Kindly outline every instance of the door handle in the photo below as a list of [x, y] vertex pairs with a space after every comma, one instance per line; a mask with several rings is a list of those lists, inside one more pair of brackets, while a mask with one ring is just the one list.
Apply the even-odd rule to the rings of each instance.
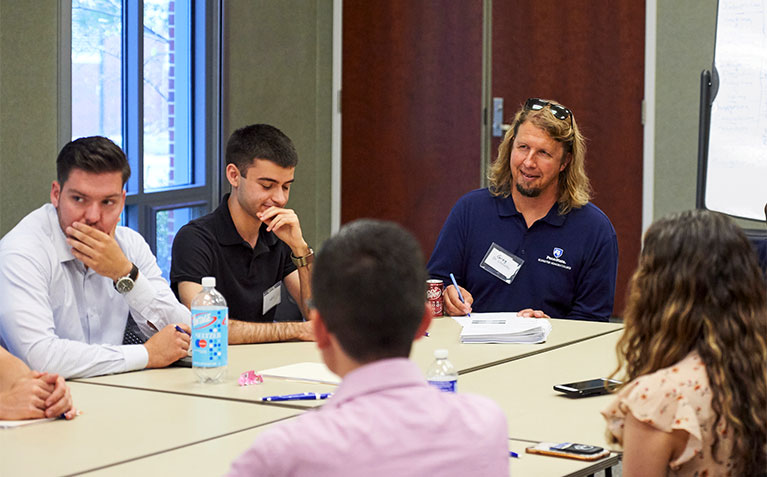
[[492, 131], [492, 137], [503, 137], [506, 131], [508, 131], [511, 127], [511, 125], [503, 123], [503, 105], [504, 101], [503, 98], [498, 97], [494, 97], [493, 100]]

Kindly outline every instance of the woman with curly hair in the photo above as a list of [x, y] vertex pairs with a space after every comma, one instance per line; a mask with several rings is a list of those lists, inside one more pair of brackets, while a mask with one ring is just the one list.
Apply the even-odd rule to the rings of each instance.
[[608, 422], [608, 432], [624, 445], [623, 472], [624, 477], [666, 475], [759, 475], [767, 471], [767, 286], [759, 269], [755, 252], [743, 232], [727, 217], [713, 212], [696, 210], [684, 212], [658, 221], [647, 230], [638, 268], [632, 278], [625, 316], [625, 331], [617, 347], [619, 365], [613, 376], [623, 370], [625, 383], [614, 402], [602, 412]]

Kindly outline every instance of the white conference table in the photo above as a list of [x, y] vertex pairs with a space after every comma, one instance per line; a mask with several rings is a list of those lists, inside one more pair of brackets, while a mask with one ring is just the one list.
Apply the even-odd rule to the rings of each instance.
[[[239, 373], [249, 369], [258, 370], [299, 362], [320, 362], [320, 355], [313, 343], [295, 343], [230, 346], [230, 368], [227, 380], [221, 384], [198, 384], [190, 368], [173, 368], [143, 371], [78, 380], [71, 383], [76, 406], [86, 412], [72, 422], [59, 421], [0, 431], [0, 475], [65, 475], [92, 470], [98, 475], [170, 474], [205, 475], [224, 473], [232, 460], [243, 451], [265, 427], [278, 420], [295, 416], [320, 402], [261, 403], [260, 398], [265, 395], [310, 391], [331, 392], [335, 386], [268, 379], [264, 384], [241, 387], [236, 382]], [[567, 431], [575, 424], [563, 419], [555, 419], [545, 425], [537, 415], [540, 409], [556, 408], [533, 382], [544, 379], [549, 390], [554, 383], [598, 376], [597, 364], [583, 365], [583, 375], [572, 374], [571, 361], [592, 361], [591, 349], [612, 348], [602, 353], [601, 366], [614, 359], [614, 343], [619, 336], [620, 324], [578, 322], [553, 319], [553, 330], [547, 343], [535, 345], [459, 344], [459, 325], [449, 318], [434, 320], [428, 336], [418, 341], [411, 356], [425, 370], [431, 362], [434, 348], [449, 348], [451, 360], [460, 371], [459, 390], [488, 395], [506, 410], [510, 425], [510, 448], [521, 454], [521, 459], [510, 459], [513, 475], [585, 475], [618, 462], [615, 455], [594, 463], [525, 454], [526, 440], [569, 440]], [[509, 389], [505, 381], [527, 386], [514, 399], [508, 400]], [[549, 355], [565, 360], [558, 372], [548, 370]], [[574, 440], [603, 445], [581, 429]], [[604, 429], [603, 424], [589, 419], [584, 425]], [[551, 430], [548, 434], [534, 429], [536, 423]], [[524, 380], [513, 380], [508, 377], [524, 373]]]
[[269, 424], [250, 429], [239, 431], [214, 439], [163, 452], [104, 468], [88, 475], [95, 475], [103, 477], [114, 476], [173, 476], [177, 475], [186, 476], [222, 476], [229, 470], [231, 462], [246, 450], [253, 442], [260, 433], [269, 428]]
[[[237, 431], [251, 429], [296, 415], [302, 411], [273, 406], [258, 406], [246, 403], [95, 385], [74, 382], [70, 384], [75, 404], [83, 413], [72, 421], [58, 420], [32, 424], [27, 426], [0, 430], [0, 476], [49, 476], [70, 475], [124, 462], [222, 437]], [[165, 475], [178, 475], [172, 471]], [[189, 475], [202, 475], [192, 471]]]
[[461, 326], [449, 316], [433, 319], [428, 336], [416, 341], [410, 356], [425, 372], [434, 359], [434, 349], [445, 348], [449, 353], [449, 359], [461, 375], [510, 361], [516, 360], [554, 349], [607, 333], [612, 333], [623, 329], [623, 324], [559, 319], [551, 319], [552, 330], [545, 343], [533, 344], [465, 344], [460, 342]]
[[[192, 368], [175, 367], [145, 370], [76, 380], [85, 383], [164, 392], [190, 396], [210, 397], [243, 402], [261, 402], [261, 398], [265, 396], [312, 392], [325, 393], [335, 391], [336, 385], [301, 382], [272, 378], [265, 378], [264, 383], [242, 386], [238, 385], [238, 377], [243, 371], [253, 370], [257, 372], [261, 370], [301, 362], [321, 362], [321, 357], [314, 343], [304, 342], [288, 342], [230, 346], [228, 351], [229, 355], [229, 363], [225, 380], [220, 383], [199, 383]], [[299, 408], [318, 406], [322, 403], [318, 401], [290, 401], [270, 404]]]
[[554, 385], [608, 376], [615, 368], [617, 363], [615, 347], [621, 333], [611, 333], [523, 359], [480, 370], [461, 376], [458, 383], [459, 391], [480, 394], [491, 398], [499, 404], [506, 414], [511, 438], [540, 442], [573, 442], [596, 445], [615, 450], [620, 450], [619, 445], [607, 441], [605, 422], [600, 412], [615, 397], [608, 395], [571, 399], [552, 389]]
[[[244, 452], [254, 441], [260, 433], [273, 425], [269, 424], [255, 428], [236, 432], [217, 438], [162, 452], [102, 468], [87, 475], [103, 477], [118, 477], [130, 475], [178, 475], [195, 476], [199, 475], [214, 476], [224, 475], [229, 469], [231, 462]], [[510, 458], [510, 475], [516, 477], [525, 476], [548, 477], [565, 476], [572, 477], [588, 475], [617, 463], [617, 456], [601, 460], [597, 463], [527, 454], [524, 449], [531, 443], [517, 440], [509, 440], [509, 449], [519, 454], [519, 458]]]
[[[313, 342], [287, 342], [246, 345], [234, 345], [229, 347], [229, 364], [226, 381], [219, 384], [202, 384], [197, 382], [192, 370], [188, 368], [170, 368], [148, 370], [76, 380], [83, 382], [196, 396], [214, 397], [245, 402], [259, 401], [264, 396], [305, 392], [332, 392], [336, 386], [326, 384], [308, 383], [266, 378], [264, 384], [241, 387], [236, 383], [241, 372], [252, 370], [257, 371], [302, 362], [322, 362], [320, 354]], [[461, 344], [459, 338], [461, 326], [448, 316], [433, 320], [428, 336], [416, 341], [410, 356], [425, 372], [432, 362], [434, 350], [440, 348], [448, 348], [450, 360], [461, 374], [470, 373], [480, 369], [531, 356], [605, 334], [614, 333], [622, 329], [622, 324], [574, 321], [570, 320], [552, 320], [553, 329], [546, 343], [536, 344]], [[281, 405], [301, 408], [319, 406], [321, 401], [292, 401]]]

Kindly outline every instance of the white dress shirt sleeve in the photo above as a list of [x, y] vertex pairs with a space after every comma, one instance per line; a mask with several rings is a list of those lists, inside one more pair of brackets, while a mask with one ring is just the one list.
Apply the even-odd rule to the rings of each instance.
[[65, 286], [55, 283], [52, 266], [61, 266], [39, 251], [34, 255], [31, 250], [16, 250], [0, 252], [0, 335], [9, 351], [23, 360], [34, 370], [57, 373], [66, 378], [91, 376], [122, 372], [144, 368], [149, 360], [146, 348], [141, 345], [122, 345], [88, 344], [85, 340], [65, 339], [57, 335], [58, 329], [62, 335], [82, 333], [78, 328], [80, 324], [77, 315], [56, 323], [52, 306], [65, 306], [66, 304], [52, 303], [48, 287]]
[[139, 268], [139, 274], [132, 290], [123, 295], [130, 309], [132, 317], [144, 335], [149, 337], [167, 325], [179, 323], [191, 324], [191, 311], [180, 303], [171, 290], [168, 283], [164, 278], [155, 258], [148, 245], [141, 236], [132, 231], [123, 230], [127, 233], [117, 238], [125, 254]]

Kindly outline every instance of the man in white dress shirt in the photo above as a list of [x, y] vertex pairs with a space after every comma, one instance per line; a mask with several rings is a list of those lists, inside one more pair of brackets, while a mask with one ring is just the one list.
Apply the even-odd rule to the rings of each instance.
[[[63, 147], [57, 159], [57, 180], [53, 181], [50, 196], [51, 202], [28, 214], [0, 242], [0, 343], [32, 368], [43, 372], [56, 373], [66, 378], [91, 376], [166, 366], [186, 355], [190, 343], [189, 332], [190, 312], [175, 299], [144, 239], [135, 231], [118, 225], [126, 196], [124, 186], [130, 175], [130, 167], [122, 149], [103, 136], [76, 139]], [[143, 334], [151, 337], [142, 345], [122, 345], [129, 313]]]

